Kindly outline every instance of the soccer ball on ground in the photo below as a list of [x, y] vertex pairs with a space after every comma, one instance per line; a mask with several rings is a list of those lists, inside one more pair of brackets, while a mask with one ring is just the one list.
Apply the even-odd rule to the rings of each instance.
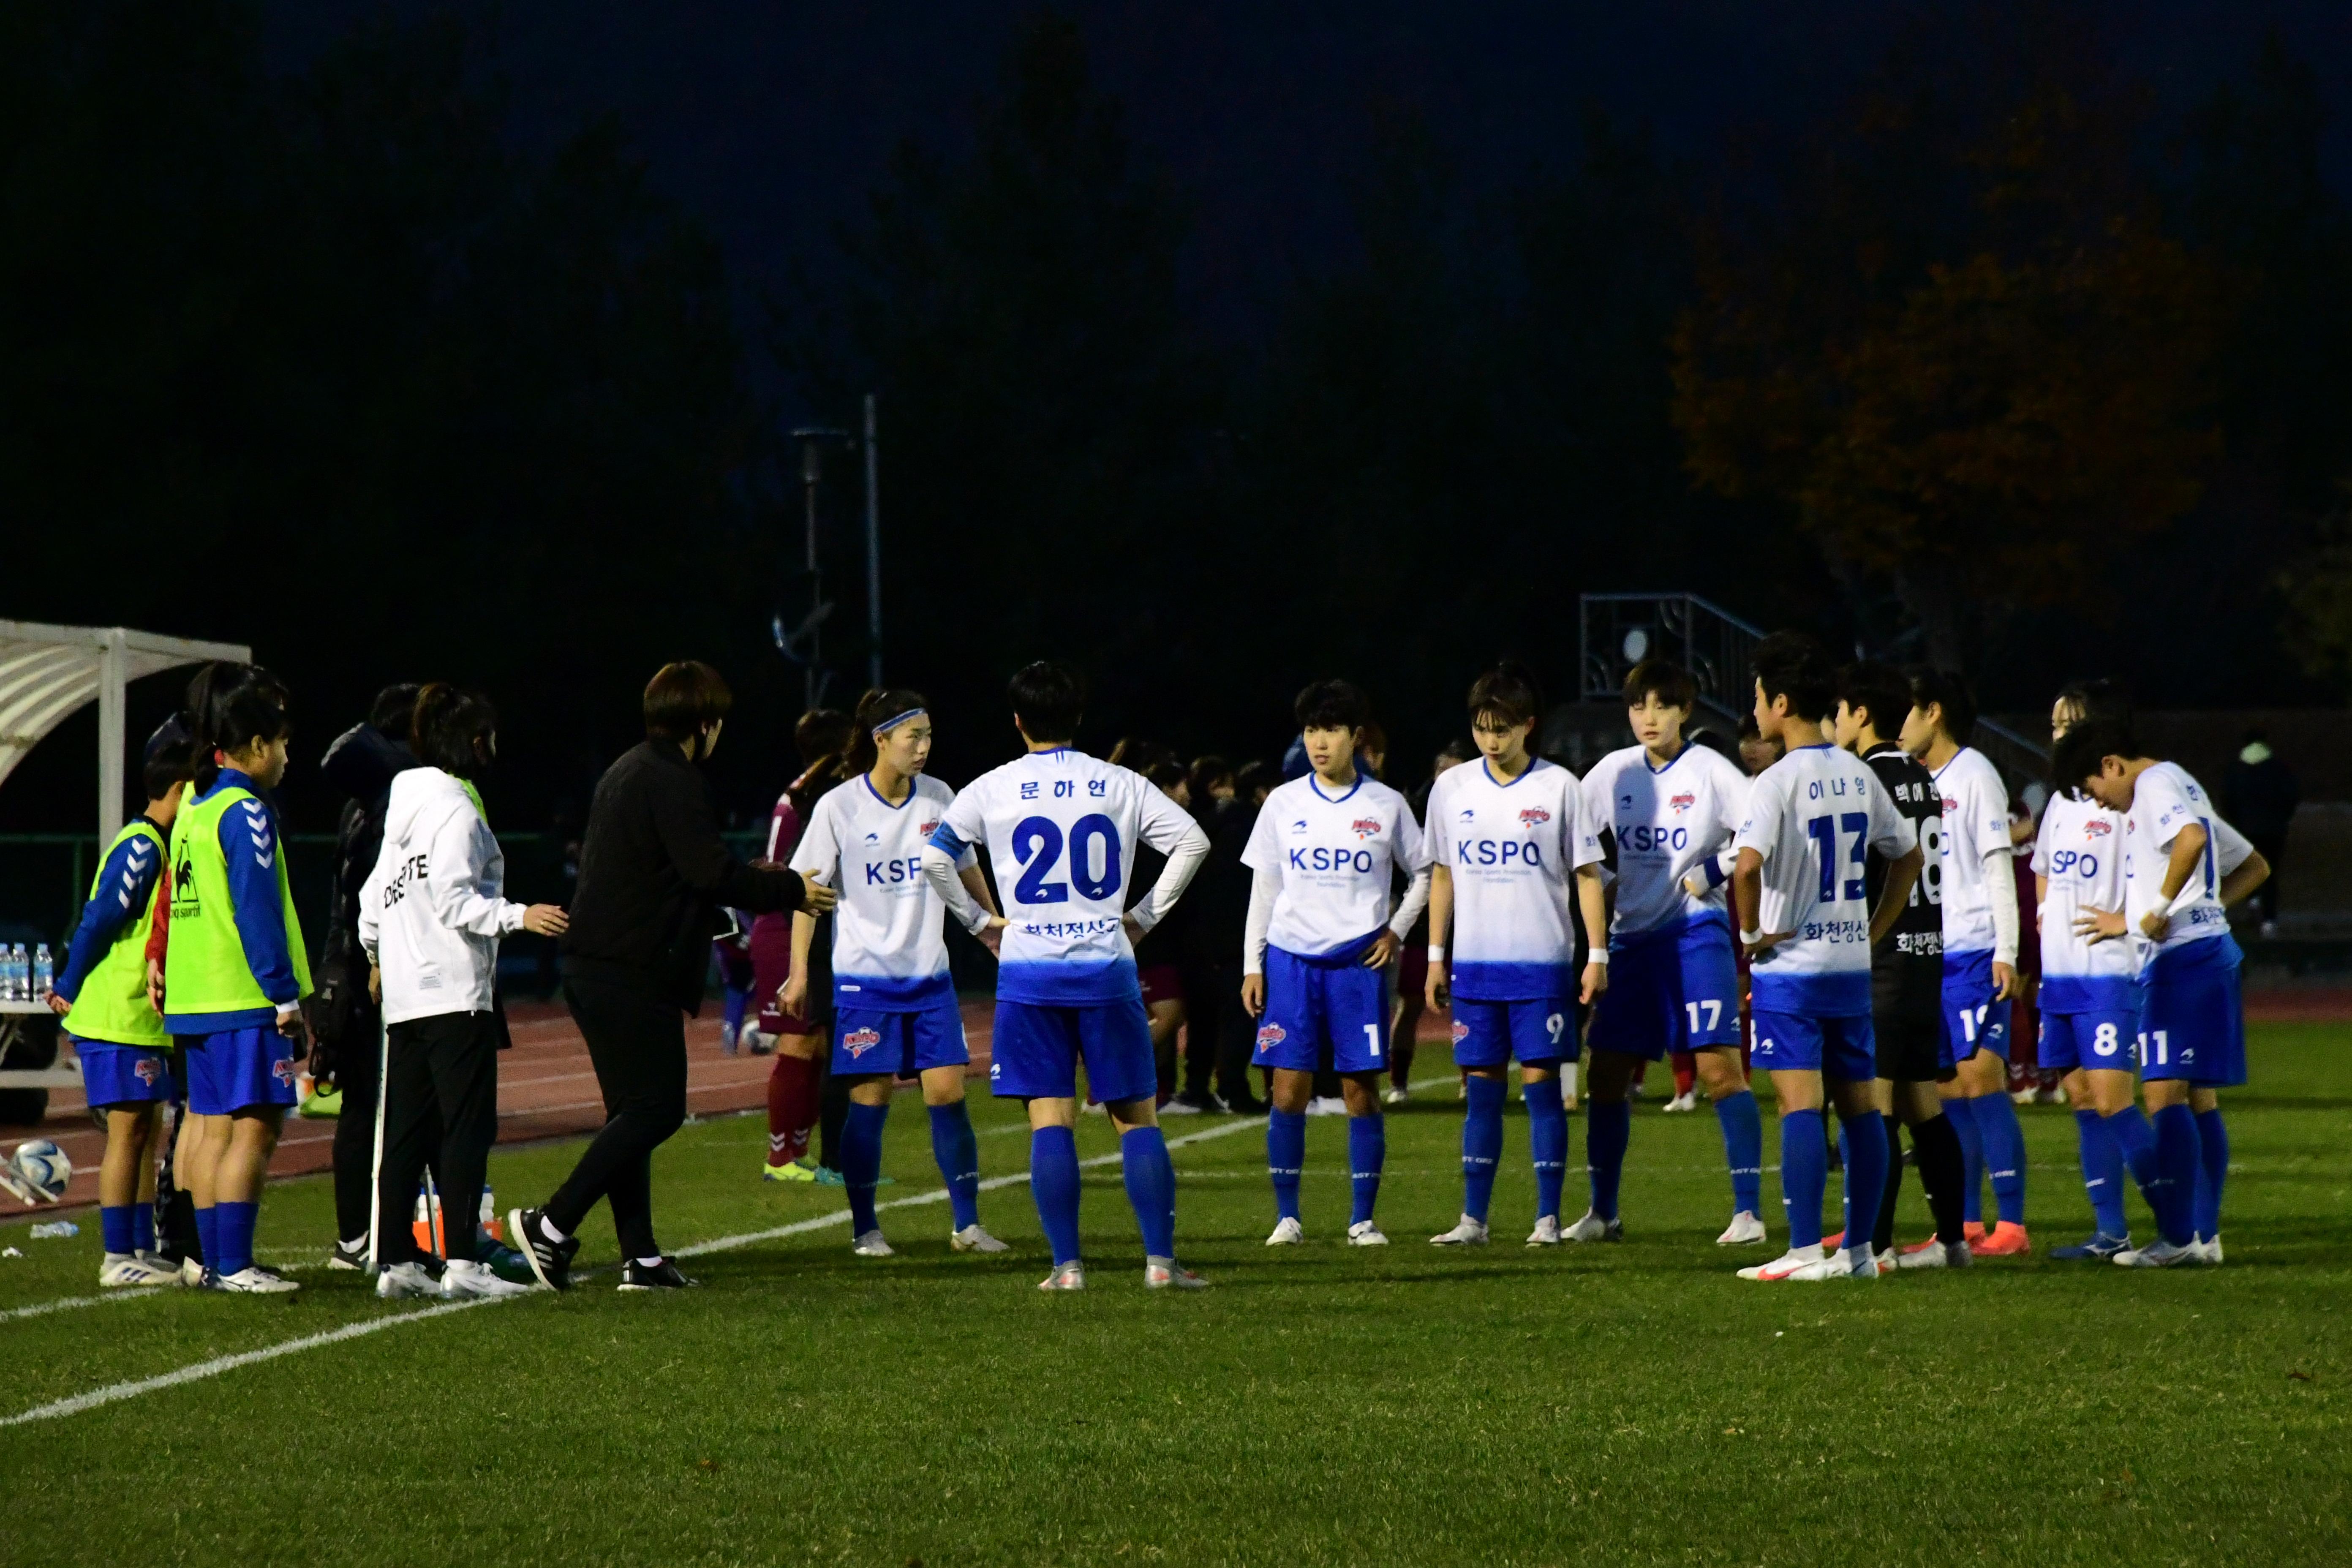
[[47, 1202], [56, 1203], [63, 1194], [73, 1173], [72, 1162], [54, 1142], [44, 1139], [24, 1141], [14, 1152], [12, 1162], [17, 1173]]

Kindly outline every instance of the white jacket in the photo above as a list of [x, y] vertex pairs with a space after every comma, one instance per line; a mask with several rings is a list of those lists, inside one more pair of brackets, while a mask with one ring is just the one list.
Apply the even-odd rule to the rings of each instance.
[[503, 856], [496, 838], [458, 779], [436, 767], [415, 767], [395, 774], [391, 787], [385, 831], [378, 860], [362, 889], [359, 933], [362, 945], [382, 971], [383, 1016], [387, 1024], [445, 1014], [491, 1010], [500, 936], [521, 928], [527, 906], [502, 900]]

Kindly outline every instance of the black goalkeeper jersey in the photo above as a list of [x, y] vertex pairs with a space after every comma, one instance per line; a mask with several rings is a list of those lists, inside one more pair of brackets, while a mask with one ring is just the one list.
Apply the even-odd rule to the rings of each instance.
[[[1906, 1009], [1925, 1008], [1930, 1016], [1939, 1015], [1943, 942], [1940, 900], [1942, 815], [1941, 795], [1928, 771], [1897, 745], [1885, 742], [1863, 757], [1902, 816], [1914, 823], [1924, 864], [1904, 909], [1889, 935], [1874, 948], [1873, 969], [1882, 1005], [1891, 1001]], [[1871, 907], [1874, 910], [1887, 876], [1888, 861], [1874, 848], [1867, 857], [1865, 878]]]

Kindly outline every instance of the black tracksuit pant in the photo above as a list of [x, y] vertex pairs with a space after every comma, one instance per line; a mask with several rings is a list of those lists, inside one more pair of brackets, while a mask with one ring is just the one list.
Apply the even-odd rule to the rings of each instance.
[[412, 1235], [413, 1205], [428, 1160], [434, 1163], [441, 1205], [446, 1255], [452, 1259], [477, 1259], [478, 1213], [488, 1153], [497, 1138], [497, 1058], [501, 1031], [494, 1012], [441, 1014], [389, 1026], [383, 1101], [383, 1152], [378, 1190], [378, 1260], [381, 1265], [415, 1260], [423, 1256]]
[[609, 1118], [567, 1179], [543, 1207], [548, 1220], [567, 1235], [576, 1233], [599, 1197], [608, 1201], [622, 1256], [626, 1258], [658, 1258], [650, 1214], [650, 1155], [683, 1123], [686, 1109], [687, 1067], [683, 1009], [659, 994], [654, 985], [568, 973], [562, 984], [567, 1003], [586, 1043]]

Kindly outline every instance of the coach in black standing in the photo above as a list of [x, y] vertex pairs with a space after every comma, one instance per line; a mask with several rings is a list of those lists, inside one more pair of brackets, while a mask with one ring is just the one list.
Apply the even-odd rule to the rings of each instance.
[[715, 748], [732, 699], [722, 679], [707, 665], [690, 661], [667, 664], [650, 680], [643, 697], [646, 740], [618, 759], [601, 778], [592, 802], [562, 956], [564, 997], [588, 1047], [609, 1118], [567, 1180], [542, 1207], [511, 1213], [513, 1239], [543, 1285], [564, 1289], [580, 1226], [599, 1197], [608, 1199], [624, 1262], [623, 1290], [679, 1288], [692, 1283], [658, 1250], [650, 1216], [650, 1155], [683, 1122], [686, 1108], [685, 1016], [699, 1011], [717, 909], [723, 905], [756, 911], [829, 910], [837, 895], [786, 869], [744, 864], [721, 841], [709, 788], [698, 766]]

